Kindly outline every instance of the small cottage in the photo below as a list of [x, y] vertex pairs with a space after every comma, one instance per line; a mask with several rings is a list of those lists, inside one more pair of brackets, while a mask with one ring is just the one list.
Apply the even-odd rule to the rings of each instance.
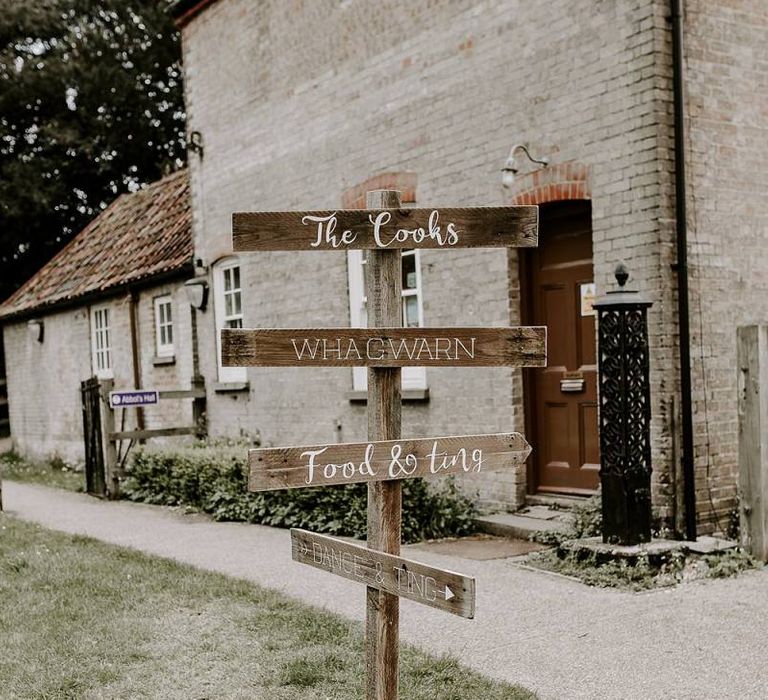
[[[70, 462], [83, 459], [83, 423], [80, 382], [92, 376], [113, 380], [116, 389], [146, 388], [161, 389], [188, 388], [196, 371], [193, 318], [184, 282], [193, 272], [189, 184], [186, 170], [181, 170], [135, 193], [121, 195], [0, 307], [6, 361], [11, 434], [15, 449], [30, 458], [57, 455]], [[175, 425], [192, 422], [191, 402], [165, 401], [160, 409], [156, 406], [117, 412], [118, 429]]]

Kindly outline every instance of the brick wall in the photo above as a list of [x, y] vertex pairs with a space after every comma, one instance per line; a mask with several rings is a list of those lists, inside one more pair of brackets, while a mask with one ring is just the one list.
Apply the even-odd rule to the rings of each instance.
[[[44, 323], [44, 341], [40, 343], [29, 335], [26, 319], [4, 325], [11, 430], [14, 446], [21, 453], [38, 459], [58, 455], [69, 461], [83, 461], [83, 448], [80, 382], [92, 375], [90, 307], [84, 306], [40, 316]], [[140, 355], [142, 383], [145, 388], [172, 389], [189, 387], [192, 374], [192, 345], [190, 329], [191, 310], [183, 287], [176, 283], [145, 289], [138, 295]], [[130, 327], [129, 296], [121, 295], [96, 304], [106, 304], [110, 311], [111, 339], [115, 389], [134, 388]], [[172, 294], [176, 351], [174, 364], [155, 366], [155, 332], [153, 298], [166, 293]], [[146, 427], [163, 427], [192, 424], [191, 400], [168, 400], [155, 407], [145, 407]], [[121, 409], [115, 412], [117, 429], [135, 427], [136, 409], [126, 409], [124, 418]]]
[[736, 406], [737, 399], [736, 328], [741, 325], [768, 321], [768, 256], [767, 252], [768, 204], [765, 195], [768, 185], [768, 41], [768, 4], [761, 0], [718, 2], [687, 0], [685, 22], [685, 50], [688, 121], [687, 125], [691, 302], [692, 365], [696, 483], [700, 517], [708, 521], [703, 527], [724, 529], [736, 492], [738, 434]]
[[[239, 209], [306, 209], [339, 206], [339, 194], [381, 172], [415, 172], [419, 205], [492, 205], [511, 201], [514, 194], [501, 190], [500, 170], [511, 144], [522, 141], [557, 164], [575, 162], [589, 172], [592, 200], [597, 290], [604, 290], [615, 262], [625, 259], [637, 285], [657, 300], [651, 315], [654, 352], [656, 500], [666, 511], [671, 454], [670, 418], [663, 407], [674, 392], [675, 375], [670, 336], [672, 309], [662, 299], [672, 286], [668, 265], [671, 230], [659, 225], [664, 183], [658, 167], [659, 154], [666, 149], [667, 75], [655, 61], [666, 27], [661, 2], [643, 1], [556, 0], [542, 13], [534, 3], [492, 1], [311, 3], [294, 13], [291, 3], [218, 0], [183, 29], [189, 129], [203, 132], [205, 157], [192, 163], [196, 250], [208, 265], [229, 251], [230, 213]], [[364, 437], [364, 410], [346, 401], [352, 378], [347, 370], [258, 370], [249, 370], [250, 391], [210, 399], [212, 430], [258, 432], [268, 445], [337, 440], [336, 423], [345, 441]], [[243, 256], [246, 289], [245, 326], [347, 325], [349, 317], [344, 256], [332, 253], [294, 254], [270, 253]], [[519, 322], [519, 288], [515, 263], [499, 250], [425, 251], [423, 258], [425, 324], [496, 325]], [[418, 435], [524, 428], [519, 371], [446, 369], [429, 371], [430, 404], [405, 406], [403, 434]], [[498, 474], [476, 483], [485, 502], [513, 506], [521, 503], [524, 483], [510, 474]], [[201, 322], [201, 347], [213, 348], [213, 318]]]
[[[229, 252], [230, 213], [239, 209], [306, 209], [338, 206], [340, 194], [381, 173], [408, 172], [416, 175], [418, 205], [487, 205], [583, 197], [592, 199], [594, 263], [598, 294], [613, 285], [613, 266], [623, 260], [631, 271], [631, 284], [655, 301], [650, 313], [654, 505], [668, 523], [680, 522], [678, 335], [676, 301], [670, 23], [666, 0], [552, 0], [544, 13], [532, 2], [458, 0], [436, 3], [398, 0], [303, 4], [299, 13], [291, 3], [218, 0], [183, 28], [189, 129], [202, 131], [206, 156], [191, 163], [197, 251], [208, 266]], [[765, 258], [758, 241], [766, 219], [761, 196], [766, 175], [759, 89], [764, 83], [765, 3], [690, 1], [687, 25], [692, 197], [692, 274], [694, 337], [699, 503], [705, 518], [710, 495], [720, 513], [732, 506], [735, 486], [734, 324], [765, 317]], [[365, 413], [344, 398], [352, 380], [346, 370], [249, 370], [250, 391], [211, 397], [213, 431], [257, 433], [270, 445], [363, 437]], [[246, 326], [345, 325], [349, 319], [344, 255], [268, 253], [244, 256]], [[473, 250], [423, 254], [425, 323], [493, 325], [519, 321], [520, 288], [516, 252]], [[429, 371], [430, 403], [404, 409], [404, 435], [523, 428], [522, 387], [518, 371], [446, 370]], [[513, 190], [502, 191], [499, 171], [511, 145], [520, 141], [551, 160], [549, 170], [523, 169]], [[524, 483], [508, 475], [492, 475], [479, 484], [483, 500], [513, 506], [521, 501]], [[213, 313], [200, 318], [201, 348], [214, 348]], [[206, 377], [215, 374], [215, 362], [203, 352]], [[732, 309], [739, 298], [748, 300], [742, 309]]]

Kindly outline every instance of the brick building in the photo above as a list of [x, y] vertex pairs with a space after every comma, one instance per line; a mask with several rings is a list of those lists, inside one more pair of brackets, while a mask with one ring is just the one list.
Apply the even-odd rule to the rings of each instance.
[[[496, 369], [414, 371], [405, 378], [404, 436], [422, 436], [478, 431], [525, 430], [536, 452], [526, 473], [488, 474], [470, 484], [489, 505], [516, 507], [532, 492], [588, 494], [597, 483], [597, 423], [594, 388], [594, 322], [587, 301], [611, 287], [613, 266], [624, 260], [632, 274], [630, 283], [651, 298], [654, 506], [669, 525], [682, 524], [681, 372], [679, 330], [675, 144], [685, 147], [691, 351], [693, 464], [701, 529], [722, 528], [735, 503], [737, 458], [735, 328], [768, 317], [768, 257], [765, 253], [767, 154], [768, 6], [761, 0], [686, 0], [682, 28], [685, 119], [676, 140], [673, 106], [673, 36], [669, 0], [554, 0], [544, 5], [528, 0], [365, 1], [178, 0], [173, 10], [182, 33], [189, 129], [199, 147], [190, 164], [195, 252], [217, 303], [198, 319], [201, 347], [214, 347], [220, 326], [277, 327], [356, 324], [362, 315], [360, 256], [335, 253], [230, 255], [230, 215], [235, 210], [312, 209], [361, 206], [365, 190], [392, 186], [420, 206], [541, 204], [541, 249], [532, 255], [495, 250], [423, 251], [404, 257], [407, 322], [428, 325], [498, 325], [546, 321], [550, 334], [550, 368], [538, 374]], [[202, 373], [219, 381], [207, 399], [211, 431], [257, 435], [268, 445], [361, 439], [366, 434], [363, 376], [346, 370], [225, 369], [217, 366], [214, 353], [201, 353]], [[510, 189], [502, 189], [500, 170], [513, 144], [523, 143], [550, 165], [525, 164]], [[579, 398], [556, 396], [547, 387], [564, 371], [581, 371], [588, 388]]]
[[[193, 319], [183, 281], [192, 276], [192, 247], [189, 187], [186, 171], [180, 171], [140, 191], [120, 196], [0, 307], [6, 359], [11, 431], [15, 449], [34, 458], [58, 455], [67, 460], [83, 459], [83, 422], [79, 383], [93, 375], [114, 380], [115, 388], [149, 387], [159, 389], [188, 388], [195, 370]], [[148, 406], [141, 409], [145, 427], [163, 427], [192, 423], [192, 402], [165, 402], [160, 407]], [[139, 409], [116, 411], [117, 429], [136, 427]]]

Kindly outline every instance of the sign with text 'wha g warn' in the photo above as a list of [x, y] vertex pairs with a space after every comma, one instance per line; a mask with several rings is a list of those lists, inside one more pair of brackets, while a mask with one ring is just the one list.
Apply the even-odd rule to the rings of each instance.
[[311, 329], [222, 329], [221, 334], [222, 360], [224, 366], [358, 366], [381, 367], [430, 366], [502, 366], [533, 367], [546, 365], [546, 327], [492, 327], [488, 328], [361, 328]]
[[473, 247], [536, 247], [538, 238], [538, 208], [534, 206], [510, 206], [506, 207], [489, 207], [421, 209], [343, 210], [281, 212], [237, 212], [232, 215], [233, 251], [293, 251], [371, 249], [402, 249], [425, 248], [445, 249]]
[[294, 560], [397, 596], [404, 597], [459, 616], [472, 619], [475, 613], [475, 578], [433, 567], [334, 538], [299, 529], [291, 529], [292, 556]]

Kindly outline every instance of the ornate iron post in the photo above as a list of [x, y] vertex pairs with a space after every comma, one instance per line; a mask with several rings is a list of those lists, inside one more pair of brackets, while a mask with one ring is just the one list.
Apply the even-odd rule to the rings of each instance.
[[619, 264], [614, 272], [620, 288], [609, 292], [593, 304], [598, 316], [598, 336], [601, 464], [600, 474], [602, 490], [603, 542], [630, 545], [651, 541], [651, 462], [650, 421], [651, 417], [647, 320], [647, 310], [652, 304], [637, 292], [623, 288], [629, 276], [625, 265]]

